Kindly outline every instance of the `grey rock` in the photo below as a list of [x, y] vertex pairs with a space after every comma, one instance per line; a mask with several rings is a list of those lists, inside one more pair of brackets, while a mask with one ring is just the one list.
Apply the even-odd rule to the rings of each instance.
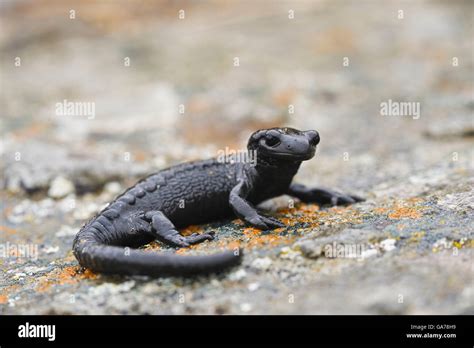
[[50, 187], [48, 191], [48, 195], [53, 198], [63, 198], [70, 194], [74, 193], [75, 188], [73, 183], [65, 178], [61, 176], [59, 176], [52, 180]]
[[305, 257], [312, 258], [325, 257], [327, 252], [331, 254], [336, 251], [337, 248], [347, 248], [348, 251], [353, 251], [357, 254], [352, 257], [355, 257], [365, 250], [370, 249], [369, 245], [372, 244], [368, 241], [375, 238], [382, 238], [381, 234], [377, 231], [360, 229], [344, 229], [342, 232], [329, 236], [311, 239], [303, 239], [295, 243], [294, 248], [299, 248]]
[[[23, 191], [30, 192], [47, 189], [56, 182], [57, 187], [51, 193], [60, 198], [73, 191], [70, 185], [57, 177], [66, 177], [71, 181], [78, 192], [93, 191], [112, 180], [142, 176], [152, 171], [150, 165], [135, 163], [133, 165], [119, 157], [119, 154], [108, 154], [104, 152], [101, 157], [93, 153], [84, 153], [79, 156], [69, 151], [65, 148], [44, 143], [31, 142], [20, 146], [11, 148], [6, 150], [4, 168], [4, 175], [1, 186], [10, 191], [15, 192]], [[21, 160], [16, 162], [15, 157], [16, 152], [21, 153]]]

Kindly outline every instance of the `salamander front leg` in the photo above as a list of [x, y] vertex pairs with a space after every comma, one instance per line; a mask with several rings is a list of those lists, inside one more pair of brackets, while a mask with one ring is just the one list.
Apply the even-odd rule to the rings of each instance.
[[283, 223], [278, 220], [274, 218], [269, 216], [265, 216], [258, 211], [253, 205], [244, 198], [245, 194], [245, 189], [242, 183], [238, 183], [230, 193], [229, 200], [229, 204], [232, 208], [236, 216], [238, 217], [250, 225], [263, 230], [267, 230], [272, 229], [286, 227]]

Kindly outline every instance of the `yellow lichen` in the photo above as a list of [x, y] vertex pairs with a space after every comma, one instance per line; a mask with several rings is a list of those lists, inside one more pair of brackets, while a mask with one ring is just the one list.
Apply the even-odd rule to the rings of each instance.
[[420, 232], [415, 232], [411, 234], [411, 236], [409, 240], [409, 242], [418, 242], [425, 236], [426, 232], [422, 231], [418, 231]]

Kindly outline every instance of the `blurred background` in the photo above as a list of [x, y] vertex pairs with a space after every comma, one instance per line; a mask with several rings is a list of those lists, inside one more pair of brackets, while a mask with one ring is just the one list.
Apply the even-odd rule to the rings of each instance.
[[[464, 267], [469, 274], [470, 250], [466, 259], [423, 261], [435, 242], [444, 238], [451, 248], [453, 241], [472, 240], [472, 202], [473, 92], [473, 1], [465, 1], [261, 1], [1, 1], [1, 99], [2, 239], [15, 243], [35, 243], [42, 246], [44, 261], [5, 262], [0, 299], [5, 311], [48, 312], [49, 306], [26, 309], [32, 298], [47, 298], [57, 282], [39, 295], [33, 295], [34, 285], [14, 274], [25, 273], [24, 267], [33, 267], [48, 283], [56, 268], [49, 263], [77, 266], [70, 253], [70, 242], [82, 223], [116, 194], [143, 175], [182, 161], [215, 156], [220, 148], [244, 149], [249, 134], [260, 128], [280, 126], [319, 130], [322, 139], [316, 158], [302, 166], [297, 179], [309, 185], [327, 186], [369, 197], [361, 227], [392, 234], [421, 233], [427, 229], [437, 232], [420, 237], [421, 243], [409, 251], [424, 264], [447, 264], [445, 271], [427, 268], [426, 288], [432, 288], [442, 274]], [[391, 296], [381, 292], [379, 307], [348, 296], [343, 289], [356, 283], [356, 279], [339, 286], [345, 305], [318, 301], [289, 307], [270, 305], [270, 300], [242, 307], [242, 300], [222, 299], [228, 306], [213, 304], [210, 311], [235, 313], [342, 312], [463, 312], [472, 307], [472, 285], [455, 278], [449, 303], [438, 298], [439, 305], [417, 302], [411, 307], [383, 307]], [[371, 219], [376, 206], [418, 196], [432, 211], [426, 219], [402, 228], [389, 219]], [[381, 103], [389, 101], [420, 103], [421, 117], [381, 115]], [[94, 116], [58, 114], [56, 105], [64, 101], [94, 104]], [[361, 291], [381, 281], [376, 275], [361, 287]], [[340, 267], [330, 262], [326, 274], [336, 274]], [[396, 284], [409, 284], [419, 276], [411, 275]], [[164, 311], [175, 313], [186, 310], [171, 306]], [[307, 274], [311, 281], [320, 281], [315, 272]], [[277, 277], [268, 279], [272, 286], [283, 281]], [[155, 283], [157, 291], [162, 291], [164, 284]], [[439, 221], [452, 221], [441, 229]], [[104, 314], [115, 311], [105, 305]], [[79, 306], [71, 312], [88, 311]], [[196, 313], [209, 310], [196, 307]], [[334, 282], [345, 282], [336, 276]]]

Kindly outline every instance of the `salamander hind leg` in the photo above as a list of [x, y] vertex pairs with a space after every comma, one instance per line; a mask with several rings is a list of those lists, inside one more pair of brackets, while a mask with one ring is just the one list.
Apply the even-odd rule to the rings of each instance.
[[213, 234], [209, 233], [203, 234], [199, 234], [195, 233], [191, 235], [186, 237], [181, 235], [171, 221], [160, 211], [150, 211], [145, 214], [145, 218], [151, 222], [152, 228], [152, 232], [157, 239], [163, 243], [171, 246], [178, 247], [187, 247], [191, 245], [200, 243], [206, 240], [210, 240], [214, 239]]

